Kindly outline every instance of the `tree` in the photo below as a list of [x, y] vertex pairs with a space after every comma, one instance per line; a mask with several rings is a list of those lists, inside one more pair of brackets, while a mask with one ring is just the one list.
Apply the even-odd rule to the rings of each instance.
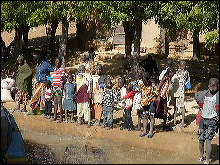
[[33, 9], [33, 6], [31, 1], [5, 1], [1, 2], [1, 29], [4, 31], [10, 32], [11, 30], [15, 29], [15, 34], [14, 41], [15, 45], [14, 54], [16, 58], [20, 52], [20, 47], [22, 35], [23, 34], [24, 43], [25, 45], [23, 46], [27, 47], [28, 41], [28, 35], [29, 27], [27, 23], [27, 20], [29, 16]]
[[59, 4], [56, 2], [58, 1], [34, 1], [33, 3], [35, 4], [36, 8], [30, 15], [29, 19], [28, 20], [28, 24], [33, 26], [46, 25], [51, 25], [51, 35], [49, 43], [50, 54], [52, 58], [56, 56], [55, 51], [56, 50], [55, 45], [55, 38], [56, 30], [58, 26], [58, 24], [62, 19], [62, 9], [61, 11]]
[[[193, 59], [198, 60], [200, 56], [200, 54], [199, 34], [205, 33], [209, 34], [211, 34], [206, 32], [214, 32], [215, 30], [219, 31], [218, 29], [219, 17], [219, 2], [217, 1], [165, 1], [167, 2], [163, 1], [162, 2], [158, 2], [160, 10], [159, 11], [157, 15], [158, 21], [158, 22], [161, 26], [165, 27], [167, 31], [172, 32], [168, 34], [170, 34], [174, 32], [181, 31], [189, 31], [193, 33]], [[213, 44], [219, 41], [216, 40], [212, 42], [209, 42]], [[217, 37], [218, 32], [213, 34]], [[208, 42], [208, 40], [205, 41]]]
[[[131, 66], [132, 64], [132, 73], [135, 73], [139, 64], [140, 54], [140, 43], [142, 27], [142, 23], [143, 21], [147, 22], [148, 19], [152, 17], [152, 9], [154, 2], [155, 1], [113, 1], [109, 2], [100, 2], [98, 7], [97, 8], [97, 12], [100, 17], [99, 17], [107, 27], [111, 27], [116, 25], [121, 22], [124, 27], [125, 33], [125, 50], [126, 58], [128, 58], [128, 61]], [[134, 52], [132, 55], [131, 51], [132, 41], [134, 44]], [[113, 25], [108, 25], [111, 23]], [[135, 74], [133, 75], [135, 78]]]

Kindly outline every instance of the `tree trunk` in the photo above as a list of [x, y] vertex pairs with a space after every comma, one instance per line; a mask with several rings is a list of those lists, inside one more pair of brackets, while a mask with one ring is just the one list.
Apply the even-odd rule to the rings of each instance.
[[130, 65], [131, 60], [132, 44], [132, 43], [134, 39], [134, 26], [130, 25], [131, 24], [127, 21], [125, 21], [124, 23], [123, 21], [123, 25], [125, 34], [125, 49], [126, 61], [127, 59]]
[[56, 48], [55, 45], [55, 38], [56, 30], [58, 26], [58, 21], [56, 20], [54, 20], [51, 25], [51, 29], [53, 29], [51, 31], [50, 44], [49, 46], [50, 52], [51, 57], [55, 57], [56, 56], [55, 53]]
[[59, 44], [59, 51], [58, 58], [59, 56], [62, 60], [62, 66], [65, 70], [65, 62], [66, 50], [67, 46], [68, 34], [68, 30], [69, 24], [66, 17], [64, 17], [62, 21], [62, 38], [60, 43]]
[[200, 50], [199, 35], [199, 31], [194, 31], [193, 34], [193, 58], [191, 59], [195, 60], [198, 60], [200, 57]]
[[160, 54], [161, 56], [165, 56], [165, 35], [166, 31], [165, 28], [160, 27]]
[[134, 41], [134, 53], [132, 55], [132, 61], [133, 63], [132, 70], [133, 75], [134, 73], [133, 78], [136, 79], [137, 79], [137, 70], [139, 66], [140, 52], [140, 43], [142, 28], [142, 20], [136, 20], [135, 23]]
[[166, 29], [161, 27], [160, 28], [160, 53], [161, 57], [168, 57], [169, 53], [169, 42], [168, 37], [166, 33]]
[[14, 42], [15, 46], [14, 53], [14, 59], [16, 60], [18, 56], [20, 53], [20, 47], [22, 34], [22, 30], [21, 26], [17, 28], [15, 28], [15, 33]]
[[76, 39], [80, 42], [81, 50], [85, 50], [86, 46], [87, 38], [87, 34], [86, 36], [87, 32], [86, 25], [85, 21], [81, 20], [82, 19], [77, 19], [77, 23], [76, 26], [77, 30], [76, 35]]
[[30, 26], [25, 25], [23, 26], [22, 27], [22, 32], [24, 44], [23, 47], [24, 49], [28, 48], [28, 33], [30, 29]]
[[169, 54], [169, 40], [167, 34], [165, 32], [165, 57], [167, 58]]

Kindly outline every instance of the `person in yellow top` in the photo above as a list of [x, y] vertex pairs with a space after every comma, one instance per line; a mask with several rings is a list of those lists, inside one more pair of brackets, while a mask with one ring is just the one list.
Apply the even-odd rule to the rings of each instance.
[[152, 138], [154, 134], [153, 131], [155, 120], [155, 114], [156, 106], [155, 101], [157, 97], [159, 94], [157, 87], [154, 84], [150, 79], [150, 76], [148, 72], [144, 72], [143, 75], [142, 79], [143, 83], [140, 84], [141, 94], [141, 98], [142, 112], [141, 116], [143, 121], [143, 130], [141, 134], [138, 136], [142, 137], [146, 135], [147, 133], [148, 118], [150, 117], [150, 130], [148, 136], [148, 138]]

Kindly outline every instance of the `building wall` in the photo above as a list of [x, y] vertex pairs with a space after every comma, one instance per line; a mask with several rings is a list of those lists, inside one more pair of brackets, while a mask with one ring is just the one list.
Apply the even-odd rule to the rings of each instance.
[[158, 46], [159, 44], [160, 43], [156, 40], [159, 39], [160, 31], [160, 29], [157, 23], [156, 25], [155, 22], [153, 19], [149, 19], [147, 23], [147, 24], [142, 23], [142, 32], [141, 43], [141, 47], [149, 48], [153, 48]]

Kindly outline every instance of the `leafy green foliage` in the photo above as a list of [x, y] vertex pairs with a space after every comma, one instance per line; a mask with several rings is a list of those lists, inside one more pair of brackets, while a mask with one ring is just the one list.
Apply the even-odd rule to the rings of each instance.
[[219, 31], [215, 30], [212, 31], [207, 33], [205, 37], [205, 46], [208, 50], [212, 50], [215, 44], [219, 43]]

